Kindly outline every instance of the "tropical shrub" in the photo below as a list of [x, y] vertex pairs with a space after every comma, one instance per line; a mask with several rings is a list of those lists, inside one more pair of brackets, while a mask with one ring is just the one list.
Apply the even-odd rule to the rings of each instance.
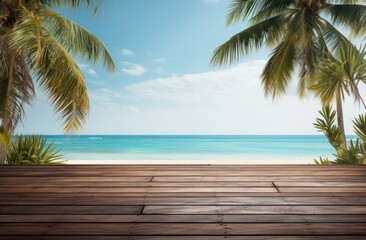
[[307, 79], [308, 89], [312, 91], [321, 101], [323, 106], [328, 106], [333, 103], [335, 103], [337, 118], [337, 125], [340, 130], [345, 146], [347, 145], [344, 127], [343, 104], [346, 96], [352, 96], [357, 104], [362, 104], [366, 111], [366, 106], [359, 88], [360, 85], [364, 86], [366, 82], [366, 47], [357, 48], [351, 44], [349, 45], [343, 45], [336, 51], [332, 54], [326, 54], [324, 58], [319, 63], [315, 68], [315, 72], [313, 77]]
[[6, 153], [6, 164], [27, 164], [31, 165], [48, 164], [58, 164], [63, 163], [63, 155], [59, 154], [59, 151], [57, 151], [53, 143], [47, 144], [45, 137], [36, 135], [25, 135], [27, 136], [20, 135], [16, 136], [12, 139], [10, 135], [3, 131], [0, 135], [0, 140], [5, 147]]
[[335, 123], [336, 111], [329, 107], [323, 107], [323, 109], [319, 112], [322, 118], [317, 118], [314, 124], [315, 128], [320, 132], [324, 133], [330, 143], [336, 151], [334, 160], [329, 160], [328, 158], [324, 158], [320, 157], [319, 160], [313, 160], [317, 164], [366, 164], [366, 114], [362, 114], [357, 117], [353, 122], [354, 126], [354, 131], [358, 137], [356, 140], [350, 140], [348, 146], [345, 145], [344, 140], [342, 136], [342, 132], [339, 127]]

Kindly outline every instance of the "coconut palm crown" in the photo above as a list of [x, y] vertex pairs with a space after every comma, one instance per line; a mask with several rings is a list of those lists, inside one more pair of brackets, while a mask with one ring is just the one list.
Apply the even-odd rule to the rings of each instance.
[[44, 89], [63, 122], [64, 129], [66, 133], [79, 129], [87, 117], [89, 110], [89, 99], [84, 76], [72, 56], [76, 56], [93, 64], [101, 62], [107, 70], [113, 71], [115, 66], [111, 57], [104, 45], [98, 38], [76, 23], [51, 10], [55, 7], [64, 6], [71, 8], [77, 8], [81, 6], [92, 7], [95, 13], [102, 1], [84, 0], [0, 0], [0, 115], [1, 125], [8, 131], [13, 131], [24, 115], [24, 105], [31, 103], [35, 96], [34, 81], [38, 82], [39, 86]]
[[352, 45], [340, 47], [335, 53], [334, 55], [327, 54], [327, 56], [323, 58], [315, 68], [314, 78], [308, 78], [308, 89], [314, 92], [316, 96], [320, 98], [323, 106], [328, 106], [335, 102], [337, 115], [337, 123], [342, 135], [344, 146], [346, 146], [346, 136], [344, 126], [343, 108], [342, 104], [346, 95], [353, 97], [356, 103], [361, 103], [366, 111], [366, 104], [359, 89], [359, 85], [366, 85], [366, 48], [362, 47], [358, 49]]
[[366, 10], [365, 1], [349, 0], [233, 0], [229, 8], [227, 19], [227, 26], [242, 21], [249, 20], [249, 27], [233, 36], [214, 51], [211, 63], [215, 65], [223, 65], [238, 62], [251, 51], [266, 46], [274, 48], [268, 61], [262, 73], [262, 82], [265, 94], [274, 97], [285, 93], [295, 70], [299, 67], [300, 71], [298, 90], [300, 97], [304, 96], [306, 89], [306, 83], [305, 78], [313, 75], [317, 63], [326, 53], [334, 50], [343, 44], [349, 44], [349, 40], [335, 27], [340, 26], [350, 30], [352, 34], [357, 35], [366, 31]]

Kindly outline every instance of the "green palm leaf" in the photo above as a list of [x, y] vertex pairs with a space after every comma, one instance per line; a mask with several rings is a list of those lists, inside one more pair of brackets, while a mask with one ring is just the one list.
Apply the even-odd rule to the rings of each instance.
[[285, 40], [281, 43], [275, 48], [270, 59], [267, 63], [262, 74], [262, 84], [264, 87], [265, 95], [272, 95], [273, 98], [279, 93], [284, 93], [288, 84], [290, 80], [291, 75], [294, 70], [294, 63], [296, 60], [296, 49], [293, 43]]
[[230, 38], [231, 39], [220, 46], [216, 49], [212, 58], [211, 63], [215, 65], [220, 65], [229, 64], [239, 60], [244, 55], [250, 51], [254, 48], [260, 48], [264, 42], [269, 41], [274, 41], [280, 38], [283, 34], [282, 26], [286, 21], [283, 15], [273, 17], [254, 25], [239, 33]]
[[[230, 5], [227, 20], [228, 25], [241, 21], [247, 20], [250, 24], [248, 28], [235, 35], [226, 42], [214, 50], [211, 61], [212, 65], [225, 65], [240, 61], [252, 50], [265, 46], [274, 47], [271, 57], [262, 74], [262, 78], [265, 94], [284, 94], [295, 68], [300, 68], [300, 76], [298, 86], [298, 92], [301, 98], [306, 92], [306, 78], [314, 75], [315, 67], [324, 56], [344, 45], [349, 45], [350, 41], [337, 29], [336, 24], [349, 28], [358, 34], [365, 32], [364, 21], [365, 23], [366, 1], [348, 0], [275, 0], [233, 0]], [[285, 56], [291, 57], [288, 61], [281, 60], [283, 69], [277, 69], [273, 62], [273, 56]], [[281, 21], [267, 22], [281, 17]], [[326, 19], [328, 15], [332, 19], [333, 24]], [[290, 46], [284, 47], [283, 42], [287, 42]], [[288, 51], [281, 54], [277, 51]], [[294, 54], [289, 55], [290, 51]]]
[[26, 18], [19, 24], [15, 26], [9, 36], [10, 45], [13, 50], [27, 53], [28, 64], [33, 69], [35, 77], [40, 82], [40, 86], [44, 88], [54, 105], [56, 110], [64, 121], [64, 128], [65, 132], [70, 132], [79, 129], [86, 117], [89, 110], [89, 104], [86, 86], [84, 78], [78, 66], [61, 43], [46, 29], [42, 26], [31, 13], [30, 16]]
[[49, 27], [50, 31], [57, 39], [68, 51], [80, 56], [93, 63], [97, 63], [101, 56], [102, 58], [102, 62], [105, 67], [110, 71], [114, 71], [115, 66], [111, 56], [106, 48], [103, 44], [98, 38], [82, 27], [74, 22], [73, 22], [54, 12], [49, 10], [41, 14], [41, 19], [47, 23], [46, 26]]
[[84, 76], [70, 54], [83, 58], [89, 62], [94, 63], [101, 61], [105, 68], [110, 71], [114, 70], [115, 66], [111, 57], [104, 45], [98, 38], [77, 24], [50, 10], [50, 7], [63, 6], [74, 8], [81, 6], [98, 8], [103, 1], [93, 0], [38, 0], [26, 2], [15, 0], [13, 1], [0, 2], [0, 27], [5, 29], [1, 35], [2, 39], [0, 43], [0, 62], [3, 66], [0, 70], [0, 114], [1, 124], [11, 132], [24, 115], [24, 104], [30, 104], [35, 94], [34, 91], [33, 80], [37, 80], [42, 88], [46, 91], [54, 106], [55, 110], [63, 121], [65, 132], [69, 133], [79, 129], [85, 121], [89, 111], [89, 99]]
[[363, 114], [361, 115], [353, 121], [354, 125], [354, 131], [360, 139], [364, 142], [366, 142], [366, 114]]
[[341, 4], [337, 5], [329, 4], [324, 10], [325, 14], [330, 16], [333, 22], [337, 24], [349, 27], [353, 33], [357, 35], [364, 31], [365, 26], [363, 25], [366, 21], [366, 6], [357, 4]]

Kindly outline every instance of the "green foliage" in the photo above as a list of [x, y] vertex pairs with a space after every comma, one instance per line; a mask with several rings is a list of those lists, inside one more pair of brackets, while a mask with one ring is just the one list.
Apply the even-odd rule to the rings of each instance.
[[59, 154], [59, 150], [57, 152], [52, 142], [51, 144], [46, 145], [46, 139], [42, 136], [30, 135], [24, 136], [20, 135], [15, 137], [11, 144], [8, 146], [7, 151], [6, 164], [27, 164], [31, 165], [48, 164], [59, 164], [64, 162], [62, 159], [63, 156]]
[[366, 152], [362, 151], [359, 139], [358, 138], [355, 142], [351, 140], [349, 145], [346, 149], [342, 149], [337, 152], [337, 154], [335, 154], [336, 158], [334, 162], [336, 164], [366, 164], [364, 157]]
[[329, 53], [343, 45], [347, 45], [351, 42], [334, 26], [340, 26], [347, 28], [355, 35], [359, 35], [365, 32], [366, 10], [365, 1], [337, 0], [264, 0], [232, 0], [227, 17], [227, 25], [249, 20], [249, 27], [231, 37], [230, 39], [215, 49], [211, 61], [212, 65], [225, 65], [240, 61], [250, 52], [265, 46], [273, 48], [272, 54], [262, 73], [262, 82], [266, 95], [276, 96], [285, 93], [297, 66], [300, 70], [298, 89], [300, 97], [304, 95], [307, 88], [305, 78], [313, 76], [316, 67], [325, 54]]
[[4, 127], [0, 127], [0, 147], [1, 147], [6, 151], [10, 146], [12, 142], [12, 136], [9, 132], [4, 129]]
[[362, 114], [357, 117], [353, 122], [354, 126], [354, 131], [358, 137], [355, 141], [351, 140], [348, 147], [343, 147], [341, 133], [339, 128], [335, 124], [335, 111], [329, 107], [325, 107], [319, 112], [323, 118], [317, 118], [314, 125], [319, 131], [324, 133], [331, 145], [335, 148], [336, 152], [334, 155], [335, 159], [332, 161], [326, 158], [321, 158], [313, 161], [317, 164], [366, 164], [366, 140], [365, 136], [366, 130], [366, 114]]
[[91, 7], [96, 11], [101, 4], [102, 0], [37, 0], [31, 1], [14, 0], [10, 1], [0, 1], [0, 98], [0, 119], [2, 124], [7, 130], [12, 131], [22, 119], [24, 115], [24, 104], [30, 104], [35, 96], [34, 81], [37, 81], [46, 93], [53, 104], [55, 110], [63, 121], [64, 131], [69, 132], [80, 129], [86, 119], [89, 112], [89, 99], [85, 79], [79, 67], [71, 56], [76, 56], [94, 64], [101, 62], [107, 70], [113, 71], [115, 66], [109, 53], [101, 41], [91, 33], [79, 25], [51, 10], [52, 7], [62, 7], [76, 8], [80, 6]]
[[322, 101], [323, 105], [330, 105], [338, 96], [342, 98], [346, 95], [354, 97], [355, 102], [362, 103], [366, 107], [361, 97], [358, 86], [361, 83], [366, 83], [366, 51], [365, 47], [361, 47], [358, 50], [355, 46], [351, 45], [343, 45], [336, 51], [334, 56], [331, 54], [326, 54], [315, 69], [315, 73], [313, 78], [308, 78], [309, 90], [313, 91], [318, 98]]
[[314, 159], [314, 163], [320, 165], [327, 165], [331, 164], [331, 161], [327, 158], [325, 158], [319, 157], [319, 160]]
[[361, 115], [353, 121], [354, 125], [354, 131], [359, 138], [364, 142], [366, 142], [366, 117], [363, 115]]
[[331, 107], [327, 106], [328, 107], [323, 107], [321, 111], [318, 111], [322, 117], [323, 118], [316, 118], [316, 122], [314, 124], [315, 128], [320, 132], [324, 133], [324, 134], [327, 138], [329, 142], [337, 151], [344, 145], [344, 141], [342, 137], [342, 133], [338, 126], [336, 124], [335, 126], [335, 121], [336, 111], [331, 109]]

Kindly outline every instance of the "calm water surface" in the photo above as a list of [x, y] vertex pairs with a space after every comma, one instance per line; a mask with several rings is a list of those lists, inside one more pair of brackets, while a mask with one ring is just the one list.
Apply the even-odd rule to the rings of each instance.
[[[298, 135], [284, 136], [222, 136], [206, 136], [168, 135], [164, 136], [150, 135], [91, 135], [69, 136], [62, 136], [48, 135], [47, 138], [48, 142], [54, 142], [56, 146], [60, 149], [67, 159], [79, 159], [77, 160], [100, 159], [113, 160], [117, 159], [124, 160], [139, 159], [146, 160], [150, 159], [185, 160], [199, 159], [206, 160], [229, 159], [258, 159], [262, 160], [271, 159], [306, 159], [311, 160], [320, 156], [331, 157], [334, 152], [332, 148], [324, 136], [318, 135], [310, 135], [302, 136]], [[353, 138], [353, 136], [348, 136], [348, 138]]]

